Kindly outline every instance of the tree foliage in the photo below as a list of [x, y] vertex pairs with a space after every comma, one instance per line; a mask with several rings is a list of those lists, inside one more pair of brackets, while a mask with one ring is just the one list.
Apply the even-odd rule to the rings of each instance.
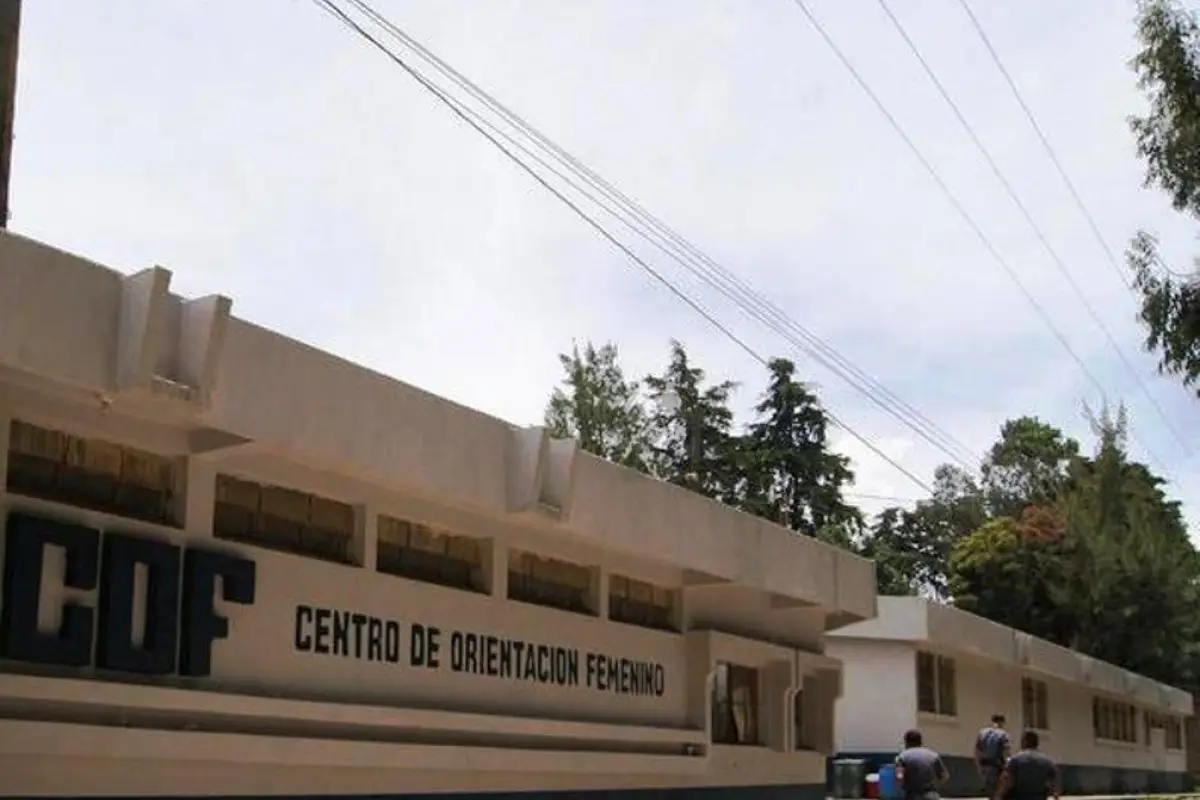
[[[1126, 418], [1123, 408], [1113, 415], [1107, 412], [1092, 420], [1097, 443], [1091, 456], [1076, 455], [1053, 475], [1052, 491], [1042, 492], [1037, 484], [1030, 485], [1028, 502], [1017, 516], [994, 512], [984, 524], [953, 546], [948, 566], [948, 585], [955, 604], [983, 616], [1161, 680], [1192, 686], [1198, 675], [1194, 639], [1200, 619], [1196, 590], [1200, 570], [1178, 504], [1165, 497], [1163, 481], [1144, 465], [1130, 460], [1125, 449]], [[1049, 465], [1054, 450], [1044, 452], [1034, 473]], [[1074, 446], [1064, 439], [1059, 456]], [[1050, 442], [1045, 429], [1034, 438]], [[1008, 508], [1016, 508], [1019, 497], [1014, 495]]]
[[[727, 381], [705, 386], [705, 371], [692, 364], [684, 347], [677, 341], [672, 341], [668, 365], [661, 375], [645, 378], [650, 401], [655, 410], [651, 414], [654, 433], [650, 471], [658, 477], [714, 499], [727, 496], [732, 481], [731, 464], [733, 413], [728, 404], [736, 384]], [[668, 394], [673, 395], [677, 407], [669, 409], [663, 401]]]
[[666, 366], [660, 374], [647, 376], [642, 383], [627, 380], [611, 343], [598, 348], [590, 344], [559, 356], [565, 372], [564, 384], [553, 391], [546, 412], [546, 425], [551, 435], [576, 437], [584, 450], [784, 525], [798, 532], [855, 548], [863, 525], [860, 511], [845, 500], [844, 491], [854, 480], [848, 459], [830, 450], [829, 421], [816, 396], [797, 379], [795, 365], [784, 358], [769, 362], [766, 386], [745, 429], [736, 431], [730, 402], [737, 387], [732, 381], [710, 381], [704, 370], [693, 363], [682, 343], [672, 341]]
[[974, 472], [946, 464], [935, 470], [932, 495], [909, 506], [886, 508], [865, 526], [861, 511], [845, 498], [854, 478], [849, 461], [830, 447], [830, 422], [814, 392], [797, 377], [795, 365], [783, 358], [770, 361], [763, 389], [743, 426], [737, 426], [731, 405], [736, 384], [710, 378], [679, 342], [672, 342], [664, 370], [639, 382], [626, 379], [613, 345], [583, 347], [561, 356], [565, 381], [551, 396], [545, 419], [553, 435], [577, 437], [584, 449], [874, 560], [879, 593], [928, 596], [1152, 677], [1189, 688], [1200, 687], [1200, 558], [1190, 541], [1179, 503], [1166, 496], [1166, 482], [1148, 467], [1131, 459], [1125, 445], [1127, 420], [1124, 408], [1091, 416], [1094, 445], [1086, 454], [1078, 442], [1044, 420], [1027, 415], [1006, 421]]
[[[1176, 0], [1140, 0], [1137, 19], [1137, 32], [1141, 49], [1131, 62], [1149, 106], [1147, 114], [1129, 118], [1138, 152], [1146, 167], [1145, 184], [1166, 192], [1176, 210], [1200, 219], [1200, 30], [1193, 15]], [[1179, 376], [1185, 385], [1195, 388], [1200, 376], [1200, 288], [1195, 275], [1182, 275], [1168, 270], [1158, 253], [1158, 241], [1144, 230], [1136, 235], [1125, 254], [1143, 303], [1139, 315], [1147, 332], [1146, 348], [1158, 354], [1160, 371]]]
[[646, 469], [651, 452], [650, 430], [646, 411], [641, 401], [639, 384], [635, 381], [627, 380], [618, 362], [618, 352], [615, 344], [607, 343], [598, 348], [589, 342], [582, 350], [576, 345], [570, 354], [560, 354], [559, 359], [565, 373], [564, 386], [553, 390], [545, 414], [545, 425], [551, 435], [561, 438], [576, 438], [582, 449], [605, 459], [639, 470]]
[[844, 534], [846, 542], [863, 526], [860, 511], [844, 502], [843, 491], [853, 478], [848, 459], [830, 450], [828, 439], [829, 420], [815, 395], [795, 378], [795, 364], [785, 359], [774, 359], [769, 364], [768, 387], [754, 410], [756, 415], [739, 441], [744, 469], [741, 503], [744, 507], [794, 530], [813, 536], [823, 530], [836, 537]]

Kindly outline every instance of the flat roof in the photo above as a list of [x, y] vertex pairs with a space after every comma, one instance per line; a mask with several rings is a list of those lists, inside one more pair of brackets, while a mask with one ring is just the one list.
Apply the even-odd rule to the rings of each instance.
[[0, 383], [31, 386], [67, 399], [103, 402], [133, 417], [187, 428], [193, 454], [234, 447], [271, 455], [370, 484], [490, 515], [516, 519], [581, 538], [594, 545], [681, 568], [687, 585], [736, 584], [767, 592], [783, 607], [821, 606], [839, 624], [875, 615], [875, 576], [871, 561], [580, 451], [574, 441], [551, 440], [541, 427], [522, 428], [432, 394], [231, 315], [231, 300], [218, 296], [187, 299], [169, 292], [171, 272], [157, 266], [129, 276], [28, 238], [4, 231], [0, 236]]
[[1124, 697], [1186, 715], [1193, 714], [1192, 695], [1182, 690], [949, 605], [909, 596], [878, 596], [878, 614], [875, 618], [850, 624], [825, 635], [834, 640], [901, 641], [927, 645], [939, 652], [972, 656], [1094, 688], [1098, 692]]

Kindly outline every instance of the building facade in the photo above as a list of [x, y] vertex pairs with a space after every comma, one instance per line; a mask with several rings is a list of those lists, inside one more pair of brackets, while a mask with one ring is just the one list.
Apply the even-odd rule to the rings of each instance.
[[520, 428], [433, 396], [236, 318], [226, 297], [180, 298], [169, 291], [170, 272], [158, 267], [127, 276], [18, 236], [0, 233], [0, 519], [4, 528], [0, 598], [0, 794], [6, 797], [95, 796], [464, 796], [494, 792], [533, 797], [573, 791], [660, 797], [822, 797], [842, 669], [822, 648], [826, 630], [876, 613], [872, 563], [585, 454], [537, 428]]
[[1042, 749], [1063, 766], [1064, 792], [1075, 794], [1182, 791], [1187, 767], [1185, 727], [1193, 712], [1192, 697], [1187, 693], [957, 609], [911, 597], [879, 597], [879, 616], [829, 633], [827, 653], [843, 662], [844, 690], [836, 709], [837, 748], [840, 754], [867, 758], [873, 764], [894, 758], [905, 730], [915, 727], [923, 732], [927, 744], [942, 753], [953, 778], [946, 794], [975, 797], [981, 792], [972, 759], [976, 734], [997, 712], [1005, 715], [1015, 745], [1023, 729], [1038, 730]]

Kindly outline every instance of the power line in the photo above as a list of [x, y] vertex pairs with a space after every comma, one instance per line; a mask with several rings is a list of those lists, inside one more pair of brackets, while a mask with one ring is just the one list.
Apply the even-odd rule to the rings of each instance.
[[1074, 183], [1066, 171], [1048, 137], [1024, 98], [1022, 93], [1004, 63], [983, 26], [972, 10], [967, 0], [957, 0], [965, 13], [1030, 124], [1054, 167], [1067, 188], [1075, 204], [1085, 219], [1093, 235], [1104, 251], [1109, 263], [1121, 282], [1129, 289], [1133, 290], [1133, 284], [1120, 265], [1116, 256], [1102, 232], [1095, 218], [1083, 200]]
[[566, 151], [368, 5], [364, 0], [347, 0], [420, 58], [531, 140], [557, 162], [620, 208], [616, 210], [586, 190], [482, 117], [467, 109], [478, 122], [550, 171], [577, 191], [736, 305], [742, 311], [781, 336], [810, 357], [844, 379], [865, 397], [965, 468], [973, 456], [968, 448], [919, 411], [906, 403], [717, 262]]
[[[697, 302], [677, 287], [608, 231], [595, 219], [519, 158], [500, 141], [474, 119], [473, 115], [458, 102], [408, 64], [404, 59], [390, 50], [330, 0], [312, 0], [318, 5], [383, 53], [473, 129], [481, 135], [545, 189], [577, 215], [603, 238], [619, 250], [631, 261], [650, 275], [761, 364], [766, 364], [767, 360], [723, 325]], [[826, 409], [825, 414], [835, 424], [842, 428], [872, 452], [924, 490], [932, 494], [932, 488]]]
[[834, 54], [912, 152], [963, 219], [1002, 269], [1006, 272], [1055, 337], [1103, 398], [1107, 396], [1105, 389], [1054, 323], [1044, 308], [1030, 292], [990, 239], [946, 184], [937, 170], [925, 156], [889, 110], [802, 0], [793, 0]]
[[[939, 173], [865, 79], [813, 14], [803, 0], [792, 0], [861, 89], [868, 97], [924, 168], [955, 210], [976, 236], [995, 262], [1006, 274], [1038, 315], [1040, 319], [1106, 403], [1108, 394], [1103, 385], [1070, 343], [1043, 306], [1030, 291], [980, 226], [945, 182]], [[1143, 445], [1153, 459], [1153, 454]]]
[[852, 498], [907, 504], [913, 504], [921, 502], [921, 499], [868, 493], [854, 492], [845, 492], [845, 496]]
[[887, 0], [877, 0], [880, 6], [968, 135], [1037, 238], [1039, 242], [1093, 321], [1102, 332], [1108, 343], [1183, 451], [1188, 454], [1190, 449], [1111, 332], [1109, 328], [1089, 300], [1033, 216], [976, 132], [903, 25], [893, 12]]

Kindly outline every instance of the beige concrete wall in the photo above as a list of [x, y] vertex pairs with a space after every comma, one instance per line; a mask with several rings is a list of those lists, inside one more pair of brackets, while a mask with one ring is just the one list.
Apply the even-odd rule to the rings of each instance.
[[[0, 518], [16, 512], [192, 546], [214, 547], [255, 561], [257, 574], [254, 604], [216, 603], [229, 622], [229, 637], [214, 644], [211, 676], [97, 681], [91, 669], [49, 670], [0, 661], [0, 794], [381, 792], [396, 790], [579, 788], [822, 783], [840, 682], [840, 663], [823, 655], [821, 635], [828, 627], [876, 613], [872, 563], [579, 452], [575, 445], [480, 414], [232, 317], [226, 298], [183, 299], [169, 293], [170, 272], [153, 268], [129, 277], [10, 234], [0, 232], [0, 455], [11, 418], [175, 457], [183, 472], [179, 529], [0, 492]], [[352, 565], [342, 565], [213, 539], [214, 485], [219, 472], [350, 503], [357, 519]], [[486, 594], [459, 591], [377, 573], [374, 520], [383, 513], [482, 539], [489, 554]], [[578, 659], [578, 678], [562, 686], [455, 670], [457, 633], [505, 637], [558, 648]], [[297, 650], [295, 636], [300, 607], [364, 613], [400, 624], [399, 664]], [[591, 568], [597, 615], [576, 614], [506, 600], [507, 554], [514, 547]], [[718, 660], [759, 668], [761, 747], [709, 744], [709, 675]], [[677, 590], [679, 634], [608, 622], [603, 612], [607, 577], [617, 573]], [[589, 654], [660, 665], [665, 677], [662, 694], [602, 690], [588, 672]], [[63, 557], [50, 547], [41, 585], [39, 628], [55, 630], [65, 600], [95, 606], [98, 593], [62, 589]], [[437, 666], [410, 663], [415, 624], [440, 630]], [[803, 689], [804, 735], [793, 731], [791, 698]], [[146, 586], [144, 573], [136, 581], [134, 617], [139, 620]]]
[[[534, 787], [544, 791], [577, 791], [583, 789], [652, 789], [710, 785], [705, 777], [669, 775], [647, 769], [635, 773], [619, 768], [606, 773], [579, 770], [532, 773], [519, 767], [474, 772], [465, 777], [462, 771], [394, 768], [380, 763], [368, 767], [338, 768], [300, 763], [267, 765], [196, 759], [138, 759], [118, 761], [82, 754], [71, 757], [71, 770], [61, 770], [62, 758], [0, 757], [0, 775], [4, 776], [6, 792], [26, 795], [67, 796], [86, 791], [93, 795], [116, 794], [129, 796], [198, 795], [310, 795], [326, 789], [334, 777], [342, 794], [393, 795], [398, 792], [521, 791]], [[714, 753], [713, 761], [726, 786], [761, 786], [761, 775], [769, 768], [779, 783], [807, 783], [813, 774], [824, 771], [824, 759], [813, 754], [796, 754], [792, 766], [781, 769], [742, 747]], [[578, 763], [559, 757], [564, 766], [579, 767]]]
[[[840, 749], [863, 751], [897, 749], [900, 736], [907, 727], [920, 727], [929, 746], [949, 756], [972, 757], [975, 736], [995, 712], [1004, 714], [1015, 738], [1023, 728], [1021, 686], [1023, 676], [1047, 682], [1049, 729], [1040, 732], [1043, 750], [1064, 764], [1095, 765], [1179, 772], [1185, 768], [1186, 752], [1166, 749], [1161, 733], [1147, 744], [1139, 715], [1137, 744], [1096, 740], [1092, 725], [1092, 698], [1098, 694], [1095, 687], [1069, 681], [1011, 663], [990, 660], [965, 650], [923, 643], [839, 639], [828, 650], [844, 663], [844, 693], [840, 705], [846, 713], [839, 713]], [[916, 712], [916, 654], [919, 648], [951, 657], [956, 661], [958, 713], [954, 718]], [[866, 727], [866, 719], [879, 719], [886, 732]], [[1104, 695], [1122, 702], [1137, 704], [1136, 697]], [[890, 737], [891, 747], [882, 747]]]
[[841, 638], [829, 640], [826, 649], [828, 655], [839, 660], [843, 666], [843, 693], [837, 702], [835, 727], [838, 751], [885, 752], [899, 749], [903, 733], [914, 724], [914, 712], [916, 708], [916, 668], [913, 648], [907, 643], [870, 640], [853, 640]]
[[700, 497], [546, 440], [543, 434], [527, 431], [348, 362], [229, 315], [223, 298], [184, 299], [169, 293], [170, 272], [155, 268], [129, 277], [8, 232], [0, 235], [0, 369], [70, 400], [105, 405], [109, 413], [184, 427], [192, 451], [206, 437], [244, 438], [242, 449], [265, 457], [264, 462], [292, 462], [369, 487], [492, 516], [530, 515], [605, 549], [618, 551], [825, 609], [842, 621], [870, 618], [875, 612], [873, 563]]

